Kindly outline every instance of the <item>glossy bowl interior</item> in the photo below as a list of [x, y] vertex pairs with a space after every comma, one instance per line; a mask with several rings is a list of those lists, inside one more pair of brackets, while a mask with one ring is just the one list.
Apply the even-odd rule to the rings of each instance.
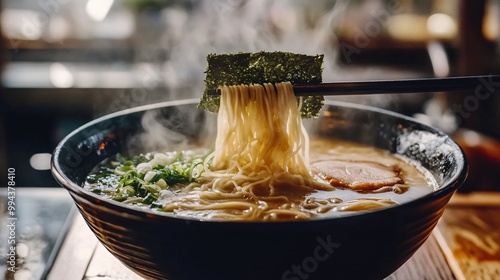
[[117, 153], [140, 147], [140, 136], [151, 132], [142, 127], [146, 115], [156, 118], [160, 127], [166, 129], [165, 137], [174, 139], [181, 134], [190, 139], [214, 141], [211, 136], [216, 128], [213, 116], [196, 108], [198, 99], [157, 104], [123, 111], [100, 118], [78, 129], [66, 137], [55, 149], [52, 160], [52, 171], [57, 181], [68, 190], [90, 228], [109, 251], [131, 269], [143, 277], [153, 279], [362, 279], [382, 279], [400, 267], [425, 241], [438, 221], [449, 199], [465, 179], [467, 164], [461, 149], [444, 133], [404, 116], [376, 108], [330, 101], [326, 102], [320, 118], [307, 122], [309, 134], [343, 139], [366, 144], [406, 156], [419, 162], [433, 174], [440, 187], [432, 193], [407, 203], [381, 210], [337, 218], [327, 218], [307, 221], [266, 223], [252, 222], [202, 221], [132, 208], [117, 202], [104, 199], [81, 188], [87, 175], [103, 160]]

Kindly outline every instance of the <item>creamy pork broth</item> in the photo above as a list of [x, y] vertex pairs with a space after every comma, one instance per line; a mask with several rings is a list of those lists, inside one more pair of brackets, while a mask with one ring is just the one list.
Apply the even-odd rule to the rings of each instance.
[[[378, 200], [388, 200], [393, 201], [396, 205], [404, 203], [433, 192], [438, 186], [436, 181], [430, 173], [416, 162], [400, 155], [395, 155], [383, 150], [364, 145], [343, 141], [317, 138], [311, 140], [310, 144], [311, 162], [333, 160], [359, 162], [372, 162], [381, 164], [385, 166], [398, 166], [401, 170], [399, 175], [404, 182], [391, 187], [382, 187], [376, 190], [364, 191], [357, 191], [347, 188], [338, 187], [333, 191], [319, 191], [311, 193], [307, 197], [325, 200], [333, 197], [341, 199], [345, 204], [349, 204], [350, 201], [370, 198]], [[355, 212], [356, 211], [347, 211], [340, 209], [333, 209], [337, 211], [329, 211], [325, 215], [343, 215]], [[324, 180], [315, 175], [315, 179], [326, 183]], [[342, 203], [339, 204], [341, 209]]]
[[312, 219], [323, 216], [336, 216], [393, 206], [432, 191], [435, 186], [430, 177], [409, 161], [372, 148], [351, 143], [320, 139], [312, 141], [303, 125], [300, 109], [303, 103], [295, 96], [291, 82], [227, 86], [221, 86], [220, 106], [217, 117], [217, 133], [213, 150], [191, 150], [141, 155], [130, 158], [117, 157], [88, 178], [86, 187], [94, 192], [123, 203], [146, 207], [182, 216], [205, 219], [240, 221], [272, 221]]
[[[298, 178], [293, 183], [288, 176], [282, 183], [274, 182], [273, 193], [269, 193], [267, 186], [255, 187], [250, 195], [242, 195], [229, 184], [226, 189], [211, 190], [203, 187], [203, 161], [210, 151], [202, 149], [156, 154], [152, 153], [130, 158], [119, 158], [107, 162], [86, 181], [85, 188], [104, 197], [128, 204], [132, 207], [146, 207], [157, 211], [173, 213], [177, 215], [203, 219], [269, 221], [314, 219], [316, 218], [341, 216], [393, 206], [410, 201], [433, 191], [438, 186], [430, 173], [411, 160], [368, 146], [337, 140], [313, 138], [310, 142], [310, 160], [311, 166], [319, 162], [339, 162], [349, 169], [349, 164], [363, 163], [359, 166], [372, 166], [384, 168], [382, 175], [392, 174], [392, 170], [397, 170], [397, 176], [403, 181], [369, 190], [355, 190], [338, 184], [333, 186], [312, 168], [312, 177], [321, 189], [308, 187], [309, 182]], [[361, 181], [368, 177], [372, 179], [377, 176], [360, 169]], [[169, 166], [179, 171], [177, 175], [172, 171], [164, 172]]]

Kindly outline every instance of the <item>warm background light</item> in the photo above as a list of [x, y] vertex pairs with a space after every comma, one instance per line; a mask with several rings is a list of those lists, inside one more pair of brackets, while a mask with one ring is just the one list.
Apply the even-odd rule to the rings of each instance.
[[457, 34], [458, 29], [456, 24], [452, 17], [446, 14], [441, 13], [437, 13], [431, 15], [427, 20], [427, 29], [430, 36], [434, 38], [445, 39], [453, 39]]
[[89, 0], [87, 3], [86, 7], [86, 11], [88, 15], [92, 20], [97, 21], [102, 21], [107, 15], [114, 1], [115, 0]]

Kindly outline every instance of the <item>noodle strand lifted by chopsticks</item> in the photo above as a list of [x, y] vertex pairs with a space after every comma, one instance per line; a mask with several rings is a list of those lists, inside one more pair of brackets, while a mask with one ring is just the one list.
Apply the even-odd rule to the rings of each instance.
[[260, 85], [225, 86], [221, 88], [221, 104], [218, 116], [218, 134], [216, 139], [214, 155], [212, 165], [212, 170], [225, 170], [231, 174], [231, 168], [237, 168], [235, 163], [244, 168], [243, 174], [250, 174], [267, 169], [272, 172], [285, 172], [310, 177], [308, 162], [307, 148], [309, 144], [309, 140], [303, 128], [297, 101], [290, 83], [276, 83], [277, 93], [273, 85], [267, 83], [264, 87]]
[[[294, 198], [300, 198], [316, 189], [331, 190], [331, 186], [319, 183], [313, 179], [309, 167], [309, 138], [302, 124], [300, 108], [290, 83], [285, 82], [276, 84], [228, 86], [221, 87], [220, 109], [218, 115], [218, 127], [214, 151], [204, 162], [204, 172], [200, 179], [201, 183], [195, 183], [187, 189], [198, 197], [186, 196], [171, 202], [167, 210], [185, 211], [212, 210], [210, 217], [229, 219], [275, 219], [285, 216], [300, 219], [308, 218], [309, 214], [301, 212], [297, 204], [293, 202]], [[272, 209], [267, 203], [281, 203]]]

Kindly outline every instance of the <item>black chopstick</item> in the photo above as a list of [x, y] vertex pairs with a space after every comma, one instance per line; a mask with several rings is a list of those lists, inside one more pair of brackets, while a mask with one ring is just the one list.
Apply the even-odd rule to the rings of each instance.
[[[386, 80], [364, 81], [342, 82], [311, 84], [301, 84], [293, 85], [295, 96], [337, 95], [351, 95], [374, 94], [416, 93], [445, 92], [463, 92], [481, 90], [481, 87], [491, 92], [496, 88], [500, 88], [500, 75], [481, 75], [479, 76], [468, 76], [437, 78], [409, 79], [399, 80]], [[207, 95], [220, 95], [220, 89], [207, 90]]]

